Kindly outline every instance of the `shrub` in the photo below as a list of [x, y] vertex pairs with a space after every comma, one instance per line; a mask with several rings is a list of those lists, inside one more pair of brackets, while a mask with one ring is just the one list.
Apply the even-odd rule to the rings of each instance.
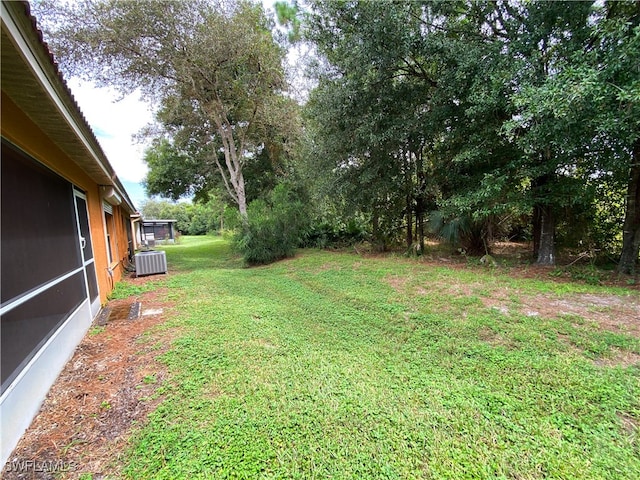
[[236, 238], [236, 247], [243, 257], [246, 263], [252, 265], [269, 263], [287, 257], [293, 256], [295, 249], [300, 243], [301, 236], [308, 226], [308, 217], [305, 207], [294, 190], [286, 184], [279, 184], [270, 194], [266, 200], [259, 199], [252, 202], [247, 208], [248, 222]]
[[361, 223], [353, 219], [346, 223], [338, 222], [319, 221], [310, 226], [305, 232], [302, 245], [317, 248], [338, 247], [342, 247], [355, 244], [364, 240], [368, 237], [365, 227]]

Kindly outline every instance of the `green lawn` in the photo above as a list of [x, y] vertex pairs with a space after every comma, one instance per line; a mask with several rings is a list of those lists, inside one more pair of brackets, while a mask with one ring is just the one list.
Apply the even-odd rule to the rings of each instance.
[[[135, 432], [125, 456], [124, 476], [137, 479], [254, 478], [356, 479], [463, 478], [640, 478], [640, 364], [615, 366], [597, 360], [623, 352], [640, 353], [639, 339], [605, 331], [573, 315], [556, 318], [532, 317], [516, 310], [522, 296], [592, 293], [638, 299], [635, 292], [583, 285], [512, 279], [497, 271], [432, 267], [399, 257], [367, 259], [344, 253], [303, 251], [294, 259], [259, 268], [245, 269], [222, 238], [184, 238], [180, 245], [165, 247], [172, 276], [155, 285], [165, 286], [179, 313], [169, 322], [183, 333], [163, 359], [171, 373], [164, 399], [145, 425]], [[484, 305], [482, 299], [501, 289], [511, 308], [508, 313]], [[127, 286], [119, 285], [117, 292], [126, 292]]]

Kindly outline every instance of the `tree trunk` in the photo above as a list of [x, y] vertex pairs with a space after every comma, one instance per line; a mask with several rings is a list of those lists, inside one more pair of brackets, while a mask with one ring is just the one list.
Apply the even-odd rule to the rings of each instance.
[[416, 200], [416, 214], [417, 220], [416, 231], [419, 251], [421, 255], [424, 251], [424, 218], [426, 189], [426, 179], [424, 170], [422, 148], [416, 152], [416, 173], [418, 185], [418, 194]]
[[628, 274], [635, 274], [640, 252], [640, 141], [637, 141], [634, 145], [633, 149], [625, 209], [625, 218], [623, 226], [623, 241], [622, 252], [617, 269], [619, 273]]
[[239, 210], [242, 220], [243, 224], [246, 224], [248, 220], [247, 207], [245, 189], [245, 183], [243, 174], [241, 170], [240, 170], [236, 178], [236, 191], [238, 202], [238, 206]]
[[537, 259], [539, 252], [540, 248], [541, 228], [541, 221], [542, 217], [541, 212], [541, 206], [537, 205], [533, 207], [532, 224], [532, 228], [533, 250], [533, 259]]
[[418, 239], [418, 243], [420, 251], [420, 255], [424, 253], [425, 244], [424, 241], [424, 216], [422, 212], [418, 215], [418, 233], [417, 231]]
[[407, 222], [406, 239], [407, 249], [410, 250], [412, 246], [413, 240], [413, 224], [411, 204], [411, 196], [407, 194]]
[[555, 220], [552, 206], [548, 205], [538, 206], [540, 218], [540, 232], [538, 252], [536, 263], [538, 265], [551, 266], [555, 265], [556, 258], [555, 251]]
[[413, 189], [411, 161], [411, 152], [407, 151], [407, 163], [405, 169], [406, 209], [407, 223], [406, 240], [407, 250], [411, 250], [413, 242], [413, 200], [412, 189]]
[[226, 115], [222, 113], [224, 110], [220, 103], [210, 116], [216, 125], [217, 131], [223, 146], [226, 170], [221, 165], [215, 152], [214, 157], [217, 166], [221, 174], [226, 188], [232, 198], [237, 203], [242, 222], [245, 227], [248, 225], [247, 207], [245, 189], [245, 183], [243, 175], [243, 165], [242, 156], [244, 148], [242, 139], [237, 144], [234, 135], [234, 130]]
[[[533, 220], [533, 243], [535, 263], [538, 265], [550, 266], [555, 265], [556, 260], [555, 243], [555, 217], [553, 208], [549, 203], [550, 190], [555, 177], [551, 174], [545, 174], [535, 179], [532, 184], [534, 197]], [[547, 149], [544, 153], [544, 158], [547, 162], [551, 157], [551, 152]]]
[[386, 249], [386, 244], [384, 239], [380, 231], [380, 223], [378, 209], [374, 207], [374, 211], [372, 217], [372, 238], [374, 245], [374, 249], [378, 252], [384, 252]]

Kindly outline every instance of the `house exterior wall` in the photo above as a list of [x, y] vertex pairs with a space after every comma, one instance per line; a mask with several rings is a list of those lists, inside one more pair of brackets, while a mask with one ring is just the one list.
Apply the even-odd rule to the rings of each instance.
[[[3, 382], [0, 400], [1, 462], [6, 461], [15, 445], [34, 417], [49, 388], [89, 328], [95, 315], [123, 273], [123, 263], [128, 255], [128, 242], [126, 226], [130, 214], [121, 206], [113, 206], [112, 262], [108, 259], [104, 207], [100, 186], [93, 181], [46, 136], [6, 95], [2, 94], [0, 131], [3, 138], [24, 155], [42, 165], [69, 184], [69, 194], [77, 189], [84, 193], [94, 263], [86, 270], [87, 279], [94, 266], [99, 298], [88, 297], [82, 283], [73, 288], [72, 292], [84, 291], [85, 299], [79, 306], [66, 311], [60, 309], [60, 292], [51, 305], [49, 317], [39, 317], [46, 314], [39, 300], [38, 314], [31, 306], [35, 299], [52, 293], [42, 293], [18, 307], [3, 306], [2, 323], [7, 343], [2, 350], [11, 360], [3, 372]], [[20, 250], [21, 240], [7, 238], [4, 228], [2, 244]], [[77, 230], [68, 250], [78, 251]], [[49, 287], [43, 292], [54, 292], [63, 288], [64, 282], [54, 287]], [[54, 322], [55, 326], [47, 332], [41, 330], [47, 322]], [[27, 345], [11, 353], [12, 347], [18, 348], [18, 342]], [[25, 188], [24, 197], [28, 201], [29, 191]], [[3, 276], [3, 282], [11, 282], [10, 278]], [[75, 274], [66, 282], [79, 277]], [[78, 222], [77, 217], [73, 216], [73, 222]], [[69, 210], [67, 216], [72, 216]]]
[[[0, 130], [2, 141], [0, 221], [2, 274], [1, 278], [0, 325], [2, 329], [0, 355], [0, 463], [4, 464], [36, 414], [49, 389], [83, 337], [117, 281], [121, 279], [128, 254], [127, 222], [135, 209], [66, 84], [29, 11], [28, 2], [4, 2], [0, 3], [2, 26], [0, 48], [2, 57]], [[112, 202], [105, 209], [105, 198]], [[108, 217], [112, 228], [107, 232]], [[113, 217], [104, 215], [108, 209]]]
[[[86, 193], [94, 255], [101, 303], [105, 302], [115, 283], [121, 279], [124, 271], [124, 263], [128, 256], [128, 245], [127, 232], [124, 221], [129, 222], [129, 213], [120, 206], [113, 206], [113, 216], [115, 227], [115, 237], [112, 243], [113, 259], [110, 263], [108, 259], [105, 230], [106, 228], [103, 209], [103, 201], [100, 195], [100, 187], [94, 182], [45, 135], [40, 130], [6, 95], [2, 94], [1, 103], [1, 113], [3, 120], [1, 124], [1, 135], [29, 155], [78, 187]], [[109, 272], [113, 272], [113, 277]]]

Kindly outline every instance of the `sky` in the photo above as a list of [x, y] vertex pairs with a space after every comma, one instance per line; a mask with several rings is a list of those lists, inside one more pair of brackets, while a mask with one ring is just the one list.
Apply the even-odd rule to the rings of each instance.
[[[139, 92], [135, 92], [123, 98], [113, 89], [95, 87], [92, 83], [82, 81], [76, 78], [68, 78], [67, 83], [81, 110], [92, 129], [108, 159], [135, 206], [140, 209], [142, 204], [147, 198], [142, 184], [147, 172], [147, 167], [143, 160], [144, 151], [150, 142], [142, 142], [134, 138], [144, 127], [153, 122], [153, 111], [150, 105], [140, 100]], [[275, 0], [262, 0], [266, 10], [271, 9]]]
[[144, 151], [148, 144], [137, 141], [133, 138], [140, 130], [153, 121], [153, 113], [150, 106], [140, 100], [139, 94], [133, 93], [118, 101], [119, 95], [113, 89], [97, 88], [91, 83], [72, 78], [67, 81], [69, 87], [87, 121], [91, 127], [108, 159], [137, 209], [147, 197], [141, 184], [147, 172], [147, 167], [143, 160]]

